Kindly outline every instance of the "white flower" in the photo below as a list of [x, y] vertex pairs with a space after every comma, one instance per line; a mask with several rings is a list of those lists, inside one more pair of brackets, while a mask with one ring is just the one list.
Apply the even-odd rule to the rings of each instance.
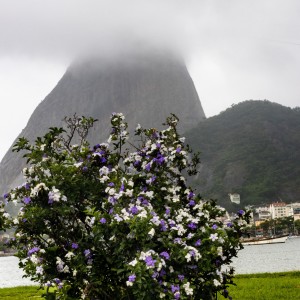
[[217, 240], [218, 238], [218, 233], [213, 233], [215, 234], [210, 234], [210, 237], [209, 238], [213, 241]]
[[191, 261], [191, 257], [190, 253], [187, 253], [185, 257], [188, 263], [189, 262]]
[[31, 262], [35, 264], [38, 264], [39, 260], [39, 259], [34, 253], [30, 258]]
[[37, 196], [40, 190], [42, 189], [46, 191], [49, 190], [47, 186], [43, 183], [41, 183], [37, 184], [31, 191], [30, 196], [31, 197]]
[[154, 228], [153, 228], [148, 232], [148, 236], [149, 234], [152, 238], [154, 236], [155, 232]]
[[50, 177], [51, 175], [50, 170], [49, 169], [45, 169], [44, 171], [43, 169], [43, 172], [46, 177]]
[[147, 216], [147, 211], [146, 210], [142, 210], [137, 216], [141, 218], [146, 218]]
[[36, 269], [36, 274], [41, 274], [41, 276], [44, 272], [43, 267], [41, 266], [37, 266]]
[[220, 257], [221, 255], [222, 257], [223, 253], [222, 247], [217, 247], [217, 252]]
[[193, 295], [193, 290], [190, 286], [190, 283], [188, 282], [184, 284], [183, 285], [184, 289], [186, 294], [189, 295]]
[[61, 195], [60, 191], [53, 186], [52, 189], [53, 190], [48, 193], [49, 200], [56, 202], [59, 202]]
[[154, 192], [152, 191], [148, 191], [147, 190], [146, 195], [149, 199], [152, 199], [154, 195]]
[[213, 282], [216, 287], [221, 285], [221, 283], [216, 279], [214, 279]]
[[109, 174], [109, 170], [106, 166], [102, 166], [104, 167], [100, 168], [99, 172], [101, 176], [102, 175], [108, 175]]
[[131, 189], [126, 189], [125, 194], [126, 196], [131, 197], [133, 193], [133, 190]]
[[133, 284], [133, 282], [127, 281], [126, 282], [127, 287], [128, 286], [132, 286]]
[[172, 199], [173, 202], [175, 203], [180, 201], [179, 195], [174, 195]]
[[135, 258], [134, 260], [129, 263], [128, 264], [128, 265], [135, 266], [137, 263], [137, 259]]
[[141, 129], [141, 125], [139, 124], [137, 124], [136, 131], [140, 130]]
[[150, 221], [154, 224], [158, 226], [160, 224], [160, 220], [158, 216], [153, 216], [153, 217]]
[[117, 222], [121, 222], [123, 220], [122, 217], [119, 216], [119, 214], [115, 214], [114, 217], [114, 218]]
[[129, 180], [127, 184], [132, 187], [134, 186], [134, 182], [131, 180]]
[[69, 260], [74, 256], [76, 255], [72, 252], [69, 252], [64, 256]]

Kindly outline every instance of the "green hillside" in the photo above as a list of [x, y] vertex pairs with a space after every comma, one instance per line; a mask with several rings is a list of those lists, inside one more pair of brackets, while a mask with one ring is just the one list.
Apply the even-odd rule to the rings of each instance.
[[187, 140], [194, 150], [200, 150], [202, 164], [201, 171], [194, 183], [198, 188], [201, 195], [205, 197], [217, 198], [221, 204], [230, 209], [228, 193], [236, 192], [241, 194], [242, 205], [268, 203], [279, 200], [289, 202], [300, 201], [300, 108], [291, 109], [268, 101], [255, 101], [251, 100], [235, 105], [218, 115], [207, 119], [186, 134]]

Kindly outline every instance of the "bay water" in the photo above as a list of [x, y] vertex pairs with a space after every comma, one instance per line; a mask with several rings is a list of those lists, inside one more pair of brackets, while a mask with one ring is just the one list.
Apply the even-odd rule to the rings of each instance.
[[[292, 271], [300, 271], [300, 237], [287, 239], [286, 243], [245, 246], [243, 250], [239, 251], [238, 257], [233, 259], [233, 266], [237, 274], [262, 273]], [[11, 257], [0, 257], [0, 288], [27, 285], [37, 284], [26, 278], [22, 278], [23, 272], [18, 267], [18, 259], [15, 257], [9, 256]]]

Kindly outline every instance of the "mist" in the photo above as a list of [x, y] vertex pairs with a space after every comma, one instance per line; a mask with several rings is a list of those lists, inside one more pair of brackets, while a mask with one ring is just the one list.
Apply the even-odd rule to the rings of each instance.
[[299, 87], [300, 69], [300, 1], [296, 0], [227, 1], [209, 0], [125, 0], [112, 0], [108, 1], [94, 0], [25, 0], [0, 0], [0, 97], [3, 114], [0, 134], [3, 150], [8, 149], [15, 137], [21, 132], [35, 107], [52, 89], [59, 80], [70, 63], [82, 56], [100, 54], [109, 57], [116, 57], [121, 53], [160, 49], [176, 53], [184, 58], [199, 94], [206, 116], [216, 115], [233, 104], [249, 99], [266, 99], [291, 107], [300, 106], [300, 91]]

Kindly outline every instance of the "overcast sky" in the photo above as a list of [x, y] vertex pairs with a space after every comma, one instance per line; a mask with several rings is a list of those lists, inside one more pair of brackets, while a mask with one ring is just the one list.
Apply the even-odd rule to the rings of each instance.
[[147, 0], [107, 0], [0, 0], [0, 106], [1, 110], [0, 129], [0, 160], [25, 125], [34, 109], [54, 87], [71, 61], [81, 53], [90, 48], [109, 51], [137, 41], [142, 45], [152, 44], [172, 47], [178, 49], [185, 57], [207, 117], [218, 114], [233, 104], [249, 99], [267, 99], [291, 107], [300, 106], [300, 0], [206, 0]]

